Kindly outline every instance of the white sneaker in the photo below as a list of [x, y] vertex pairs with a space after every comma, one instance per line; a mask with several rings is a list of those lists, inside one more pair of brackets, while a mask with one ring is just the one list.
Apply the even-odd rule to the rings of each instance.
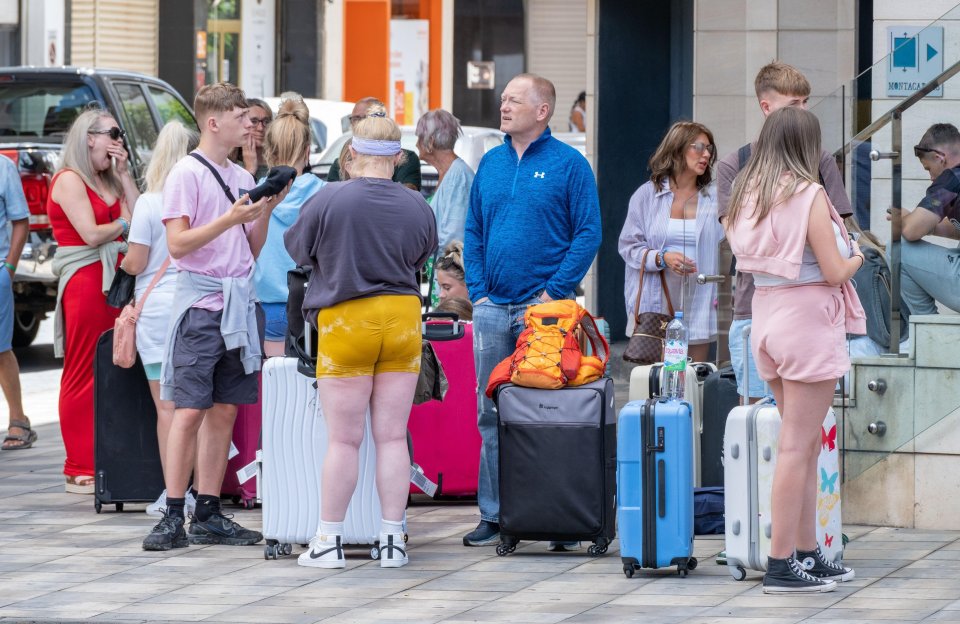
[[317, 535], [310, 542], [309, 548], [298, 557], [298, 565], [308, 567], [314, 567], [331, 569], [336, 568], [342, 568], [346, 566], [345, 557], [341, 542], [342, 538], [340, 535]]
[[[145, 511], [148, 516], [160, 518], [164, 516], [166, 507], [167, 492], [165, 489], [155, 502], [147, 506]], [[185, 495], [185, 514], [192, 515], [195, 513], [196, 505], [196, 499], [192, 493], [188, 490]]]
[[406, 545], [404, 541], [404, 535], [401, 533], [381, 533], [379, 536], [379, 544], [380, 564], [382, 568], [398, 568], [407, 564], [409, 560], [406, 551]]

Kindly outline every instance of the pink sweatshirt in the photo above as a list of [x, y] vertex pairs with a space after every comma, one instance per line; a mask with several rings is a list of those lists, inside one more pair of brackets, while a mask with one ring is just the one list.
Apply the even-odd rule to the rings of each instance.
[[[738, 270], [751, 273], [762, 272], [793, 281], [799, 277], [803, 254], [807, 241], [809, 218], [814, 198], [824, 188], [818, 184], [809, 183], [800, 187], [790, 198], [774, 207], [763, 221], [758, 222], [751, 214], [755, 206], [755, 197], [749, 197], [738, 221], [727, 226], [727, 239], [736, 258]], [[848, 281], [840, 285], [845, 305], [847, 333], [862, 335], [866, 333], [865, 313], [852, 285]], [[839, 226], [842, 235], [845, 239], [848, 234], [841, 218], [824, 192], [832, 220]]]

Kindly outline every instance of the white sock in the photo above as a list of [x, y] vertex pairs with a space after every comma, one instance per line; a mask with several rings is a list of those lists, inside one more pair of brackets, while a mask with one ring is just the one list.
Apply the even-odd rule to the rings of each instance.
[[403, 534], [403, 521], [389, 521], [385, 519], [382, 519], [380, 532], [384, 534]]
[[324, 536], [342, 536], [344, 529], [344, 522], [329, 522], [321, 520], [320, 527], [320, 534]]

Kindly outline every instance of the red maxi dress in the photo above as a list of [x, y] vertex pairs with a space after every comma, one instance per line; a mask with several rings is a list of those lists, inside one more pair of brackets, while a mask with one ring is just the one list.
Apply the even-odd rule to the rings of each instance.
[[[112, 328], [121, 310], [107, 305], [103, 289], [101, 263], [97, 262], [79, 269], [68, 282], [61, 301], [64, 325], [64, 360], [59, 401], [59, 418], [66, 455], [64, 474], [68, 476], [94, 476], [94, 388], [93, 366], [97, 341], [102, 333]], [[50, 198], [47, 203], [47, 212], [58, 247], [81, 246], [86, 244], [71, 223], [60, 205]], [[119, 199], [109, 206], [89, 185], [86, 191], [98, 225], [110, 223], [122, 215]], [[50, 190], [56, 182], [55, 177]]]

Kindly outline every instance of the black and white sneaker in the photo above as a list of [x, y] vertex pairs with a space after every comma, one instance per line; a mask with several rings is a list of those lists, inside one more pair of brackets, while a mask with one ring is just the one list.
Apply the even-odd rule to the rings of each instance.
[[850, 581], [855, 578], [855, 571], [837, 563], [826, 560], [819, 546], [813, 551], [797, 551], [796, 558], [810, 575], [823, 580], [833, 580], [843, 582]]
[[246, 529], [232, 520], [232, 515], [228, 516], [216, 511], [205, 521], [200, 521], [194, 516], [190, 522], [188, 537], [190, 543], [197, 545], [209, 545], [216, 544], [240, 546], [254, 545], [264, 539], [260, 532]]
[[309, 549], [298, 557], [298, 566], [313, 567], [331, 569], [342, 568], [346, 566], [345, 557], [342, 545], [342, 537], [338, 535], [317, 535], [310, 542]]
[[149, 535], [143, 540], [142, 549], [150, 551], [166, 551], [175, 548], [184, 548], [188, 546], [188, 539], [184, 527], [184, 521], [182, 517], [165, 514], [154, 527]]
[[381, 568], [398, 568], [408, 564], [408, 557], [406, 551], [406, 545], [403, 533], [380, 533], [379, 540], [379, 552]]
[[779, 559], [768, 557], [767, 571], [763, 579], [763, 593], [820, 593], [834, 591], [838, 585], [832, 580], [822, 580], [809, 574], [795, 558]]

